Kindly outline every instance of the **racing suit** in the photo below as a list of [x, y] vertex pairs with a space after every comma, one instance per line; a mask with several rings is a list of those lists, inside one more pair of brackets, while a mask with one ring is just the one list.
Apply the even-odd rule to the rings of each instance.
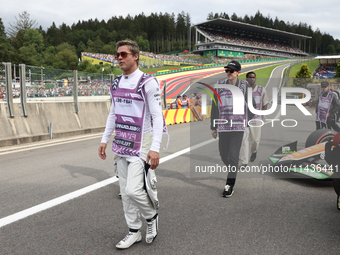
[[118, 172], [120, 189], [125, 217], [127, 224], [130, 229], [139, 230], [142, 225], [140, 214], [146, 219], [151, 219], [156, 213], [156, 212], [144, 188], [144, 164], [149, 150], [159, 152], [164, 125], [159, 85], [156, 79], [145, 74], [138, 69], [130, 75], [124, 76], [118, 76], [111, 85], [112, 105], [107, 121], [105, 130], [101, 142], [107, 144], [113, 131], [116, 131], [112, 147], [113, 152], [118, 156], [117, 160], [117, 168]]

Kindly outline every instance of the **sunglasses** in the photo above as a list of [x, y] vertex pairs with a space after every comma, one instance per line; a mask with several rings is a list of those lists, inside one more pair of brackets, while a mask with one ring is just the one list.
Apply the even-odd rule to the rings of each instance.
[[228, 73], [233, 73], [237, 70], [232, 69], [228, 69], [230, 70], [226, 69], [225, 72]]
[[123, 52], [119, 52], [121, 53], [116, 53], [115, 58], [117, 61], [120, 56], [124, 59], [129, 55], [127, 54], [131, 54], [133, 53]]

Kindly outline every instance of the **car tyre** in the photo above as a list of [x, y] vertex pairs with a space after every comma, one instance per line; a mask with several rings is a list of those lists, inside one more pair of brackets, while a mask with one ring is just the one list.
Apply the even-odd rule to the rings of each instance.
[[318, 129], [310, 134], [307, 139], [305, 144], [305, 148], [321, 143], [329, 141], [333, 139], [336, 134], [337, 133], [332, 130], [326, 129]]

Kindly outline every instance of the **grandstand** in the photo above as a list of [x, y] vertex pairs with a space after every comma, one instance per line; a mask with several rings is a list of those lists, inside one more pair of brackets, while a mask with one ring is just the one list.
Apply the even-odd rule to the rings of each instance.
[[115, 61], [114, 55], [108, 54], [95, 53], [81, 52], [81, 61], [86, 60], [93, 64], [97, 64], [101, 65], [106, 64], [112, 65], [116, 67], [118, 66], [118, 63], [116, 59]]
[[269, 28], [263, 27], [220, 18], [193, 25], [196, 31], [195, 42], [195, 48], [193, 52], [202, 56], [214, 56], [224, 58], [231, 58], [235, 59], [239, 58], [254, 59], [273, 57], [277, 57], [292, 58], [308, 56], [306, 52], [306, 41], [312, 37], [287, 32]]
[[[184, 66], [202, 64], [202, 61], [197, 60], [197, 58], [185, 58], [178, 56], [174, 55], [156, 54], [149, 52], [140, 51], [139, 65], [144, 68], [148, 68], [166, 66], [175, 66], [186, 65]], [[86, 60], [94, 64], [107, 64], [115, 66], [113, 67], [118, 67], [118, 61], [114, 57], [114, 55], [108, 54], [95, 53], [81, 52], [82, 60]]]

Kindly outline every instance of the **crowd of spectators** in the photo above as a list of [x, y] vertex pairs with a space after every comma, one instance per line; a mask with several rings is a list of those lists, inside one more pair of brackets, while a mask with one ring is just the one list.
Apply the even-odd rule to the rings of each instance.
[[[73, 96], [73, 86], [64, 86], [60, 87], [56, 86], [53, 88], [46, 88], [35, 86], [37, 87], [32, 86], [26, 88], [27, 98], [48, 97], [62, 97]], [[109, 80], [104, 80], [104, 85], [100, 80], [94, 79], [96, 80], [89, 81], [88, 84], [82, 84], [78, 85], [78, 96], [95, 96], [110, 95], [110, 84]], [[20, 98], [20, 88], [12, 88], [12, 98]], [[0, 88], [0, 100], [6, 100], [6, 89], [1, 87]]]
[[335, 64], [320, 64], [317, 69], [315, 75], [318, 80], [318, 78], [323, 79], [329, 79], [333, 78], [336, 72], [335, 71], [337, 65]]
[[0, 87], [0, 100], [5, 99], [6, 91], [5, 87]]
[[157, 54], [150, 52], [140, 51], [140, 55], [155, 59], [159, 59], [165, 61], [185, 62], [187, 62], [187, 59], [185, 58], [179, 57], [181, 56], [171, 55]]
[[243, 48], [227, 45], [217, 44], [213, 44], [208, 46], [202, 45], [197, 47], [198, 50], [213, 49], [222, 49], [234, 51], [239, 51], [239, 52], [263, 55], [268, 55], [272, 56], [281, 57], [291, 58], [296, 57], [292, 54], [286, 53], [273, 51], [261, 50], [263, 49], [249, 48], [245, 47]]
[[96, 59], [101, 60], [115, 64], [118, 64], [118, 61], [113, 57], [115, 56], [110, 54], [94, 53], [82, 52], [81, 54], [82, 56], [86, 56], [91, 57]]
[[[154, 63], [150, 64], [147, 65], [143, 60], [144, 59], [140, 59], [139, 64], [143, 67], [148, 67], [146, 68], [155, 67], [159, 67], [164, 66], [164, 61], [170, 61], [183, 63], [198, 64], [197, 60], [194, 59], [184, 58], [180, 56], [172, 55], [161, 54], [157, 54], [150, 52], [140, 51], [140, 55], [141, 55], [158, 61], [154, 61]], [[112, 63], [115, 65], [118, 65], [118, 63], [114, 56], [115, 55], [108, 54], [94, 53], [82, 52], [81, 54], [82, 56], [86, 56], [100, 60], [101, 60]]]
[[251, 38], [247, 36], [243, 35], [234, 35], [227, 33], [220, 32], [214, 31], [214, 32], [200, 28], [201, 31], [205, 33], [208, 37], [213, 39], [208, 41], [213, 42], [220, 42], [237, 44], [241, 46], [246, 46], [255, 47], [274, 50], [279, 51], [277, 50], [282, 51], [296, 53], [303, 53], [303, 51], [297, 48], [294, 48], [288, 45], [285, 45], [281, 43], [277, 42], [273, 42], [266, 40], [254, 38]]

